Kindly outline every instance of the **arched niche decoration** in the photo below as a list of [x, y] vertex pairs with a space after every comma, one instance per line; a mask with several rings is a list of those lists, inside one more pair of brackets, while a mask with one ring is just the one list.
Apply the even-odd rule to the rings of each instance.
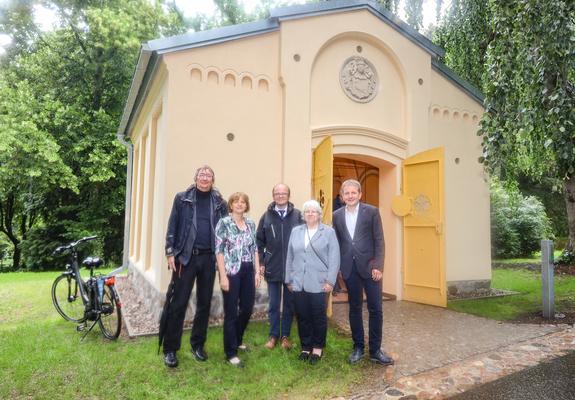
[[190, 72], [190, 74], [192, 81], [199, 82], [203, 81], [202, 80], [202, 71], [200, 68], [194, 67], [193, 67]]
[[476, 124], [479, 122], [480, 116], [473, 112], [466, 110], [462, 110], [455, 108], [443, 107], [437, 104], [430, 105], [430, 112], [431, 116], [435, 119], [451, 120], [455, 122], [466, 123], [471, 123]]
[[[407, 137], [407, 124], [409, 112], [410, 94], [407, 89], [406, 71], [401, 61], [392, 48], [380, 39], [368, 33], [356, 31], [348, 31], [336, 35], [325, 41], [315, 55], [312, 63], [310, 79], [310, 119], [312, 126], [318, 126], [338, 124], [345, 120], [353, 124], [365, 123], [371, 128], [388, 131], [401, 137]], [[370, 101], [361, 103], [349, 98], [341, 87], [340, 78], [341, 70], [345, 62], [353, 56], [361, 56], [374, 65], [378, 78], [376, 83], [377, 93]], [[326, 103], [326, 96], [331, 100]], [[363, 50], [358, 53], [359, 46]]]
[[253, 85], [253, 80], [251, 76], [244, 74], [241, 78], [241, 87], [245, 89], [252, 89]]
[[208, 70], [207, 75], [207, 82], [213, 84], [219, 84], [220, 79], [219, 78], [219, 72], [214, 69], [210, 69], [212, 70]]
[[236, 85], [236, 74], [230, 71], [225, 71], [224, 74], [224, 86], [233, 87], [237, 86]]
[[269, 83], [267, 79], [265, 78], [259, 78], [258, 81], [258, 90], [265, 91], [269, 91]]

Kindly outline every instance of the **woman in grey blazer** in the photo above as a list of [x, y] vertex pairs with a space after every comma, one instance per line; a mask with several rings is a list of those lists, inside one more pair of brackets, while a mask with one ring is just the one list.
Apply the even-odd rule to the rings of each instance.
[[321, 223], [321, 208], [318, 202], [314, 200], [305, 201], [302, 209], [304, 216], [305, 223], [292, 229], [288, 246], [285, 282], [293, 293], [295, 312], [297, 318], [301, 349], [299, 359], [315, 365], [321, 358], [326, 341], [327, 327], [327, 319], [326, 312], [328, 295], [334, 287], [340, 264], [340, 256], [339, 247], [335, 232], [331, 227]]

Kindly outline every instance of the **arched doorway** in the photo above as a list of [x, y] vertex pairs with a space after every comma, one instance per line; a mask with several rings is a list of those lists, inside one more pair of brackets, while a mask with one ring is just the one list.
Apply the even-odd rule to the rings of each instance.
[[[337, 200], [336, 196], [344, 180], [352, 178], [362, 182], [362, 201], [379, 208], [382, 219], [385, 238], [385, 259], [383, 283], [383, 292], [388, 297], [401, 299], [402, 295], [401, 286], [402, 220], [393, 214], [391, 206], [393, 199], [400, 191], [400, 172], [401, 158], [382, 151], [381, 146], [376, 147], [363, 145], [361, 138], [361, 132], [352, 135], [348, 130], [344, 136], [334, 130], [331, 135], [313, 135], [314, 149], [324, 152], [329, 150], [329, 157], [314, 155], [314, 160], [331, 160], [332, 165], [321, 168], [323, 172], [328, 171], [332, 176], [325, 188], [329, 187], [330, 198], [325, 200], [325, 204], [331, 211], [335, 208]], [[315, 188], [317, 197], [320, 191]], [[326, 188], [322, 191], [328, 196]], [[329, 149], [325, 147], [329, 143]]]
[[371, 164], [361, 161], [349, 158], [335, 156], [333, 162], [333, 208], [334, 212], [338, 208], [344, 204], [338, 198], [341, 185], [346, 179], [354, 179], [360, 182], [362, 186], [362, 201], [379, 208], [379, 169]]

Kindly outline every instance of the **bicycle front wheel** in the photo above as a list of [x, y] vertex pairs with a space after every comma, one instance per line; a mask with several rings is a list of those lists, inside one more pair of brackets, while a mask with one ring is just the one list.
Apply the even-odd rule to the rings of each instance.
[[121, 309], [118, 296], [114, 286], [105, 285], [101, 307], [101, 313], [99, 321], [99, 325], [104, 335], [107, 339], [113, 340], [117, 339], [121, 331], [122, 322], [121, 319]]
[[72, 322], [80, 323], [85, 320], [85, 307], [82, 300], [80, 288], [75, 278], [70, 274], [61, 274], [53, 283], [51, 292], [53, 304], [60, 315], [65, 319]]

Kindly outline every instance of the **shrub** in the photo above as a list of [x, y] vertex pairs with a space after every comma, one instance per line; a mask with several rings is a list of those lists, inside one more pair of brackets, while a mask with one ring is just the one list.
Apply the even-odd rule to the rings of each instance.
[[555, 260], [555, 264], [560, 265], [575, 265], [575, 251], [569, 251], [568, 249], [564, 249], [560, 256]]
[[491, 186], [491, 217], [492, 251], [493, 256], [497, 258], [506, 258], [529, 257], [540, 248], [540, 240], [545, 239], [552, 239], [553, 235], [550, 221], [547, 216], [542, 202], [533, 196], [523, 196], [517, 189], [504, 186], [494, 179]]
[[[67, 255], [53, 255], [53, 251], [59, 246], [93, 234], [94, 233], [80, 230], [64, 233], [63, 226], [56, 224], [40, 225], [35, 227], [31, 230], [27, 239], [21, 243], [22, 251], [22, 265], [27, 270], [31, 271], [54, 270], [62, 269], [68, 259]], [[87, 255], [98, 255], [102, 254], [102, 246], [100, 240], [94, 241], [82, 244], [79, 249], [79, 262]]]

